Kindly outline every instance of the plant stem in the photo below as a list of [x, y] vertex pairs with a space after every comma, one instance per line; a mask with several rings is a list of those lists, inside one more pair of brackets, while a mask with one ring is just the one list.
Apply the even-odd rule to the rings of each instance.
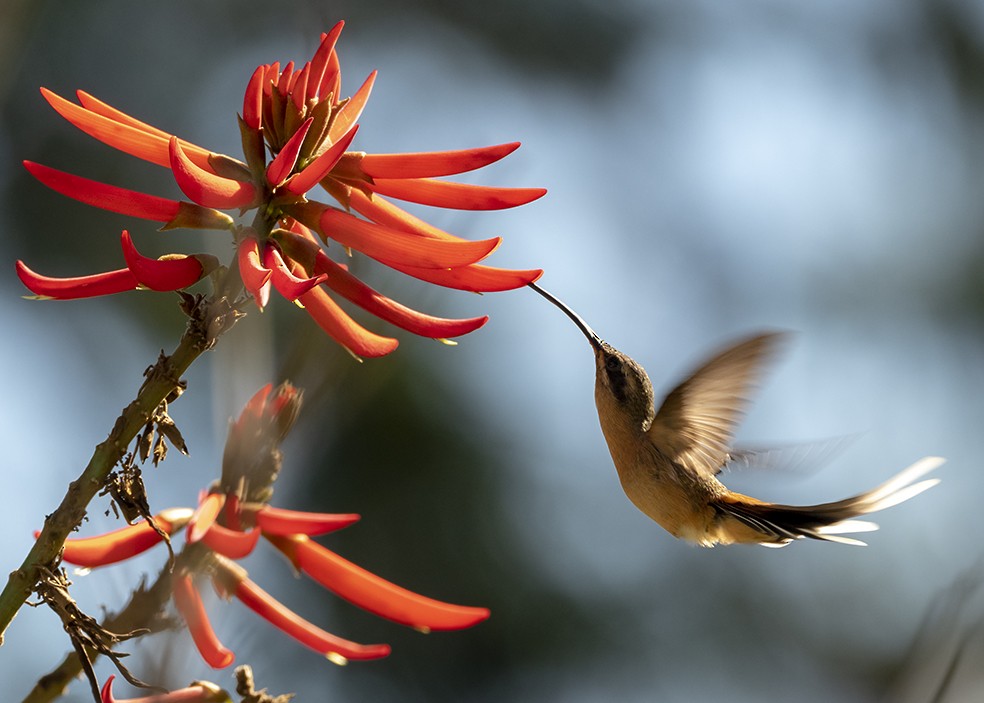
[[126, 452], [127, 448], [139, 431], [143, 429], [159, 405], [179, 386], [180, 378], [195, 360], [205, 351], [211, 348], [218, 336], [232, 325], [239, 314], [222, 298], [215, 302], [199, 299], [192, 303], [189, 295], [186, 300], [190, 321], [177, 347], [169, 357], [162, 356], [150, 370], [136, 397], [122, 412], [106, 440], [97, 446], [88, 464], [78, 479], [70, 483], [66, 494], [58, 508], [46, 518], [41, 532], [21, 566], [12, 572], [0, 596], [0, 645], [3, 645], [3, 634], [20, 608], [30, 596], [46, 569], [55, 570], [66, 538], [82, 522], [91, 499], [106, 485], [107, 477]]

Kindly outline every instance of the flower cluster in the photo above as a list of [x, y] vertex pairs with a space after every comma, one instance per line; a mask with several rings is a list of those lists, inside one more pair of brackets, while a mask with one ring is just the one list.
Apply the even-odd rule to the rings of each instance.
[[[428, 283], [477, 293], [515, 289], [537, 279], [543, 271], [502, 269], [479, 264], [501, 243], [499, 238], [469, 242], [422, 221], [391, 202], [389, 198], [437, 207], [477, 210], [509, 208], [529, 203], [546, 193], [541, 188], [508, 188], [470, 185], [441, 179], [487, 166], [517, 149], [518, 142], [456, 151], [375, 155], [349, 150], [376, 76], [374, 71], [350, 98], [342, 99], [340, 70], [335, 45], [343, 25], [339, 23], [323, 37], [312, 59], [299, 69], [292, 63], [258, 66], [248, 83], [239, 121], [245, 160], [214, 153], [137, 120], [80, 90], [77, 104], [42, 88], [42, 94], [56, 111], [79, 129], [112, 147], [170, 170], [187, 202], [158, 197], [94, 181], [31, 162], [24, 165], [40, 182], [65, 195], [106, 210], [163, 223], [162, 229], [182, 227], [231, 231], [236, 247], [236, 264], [244, 287], [261, 310], [268, 303], [271, 289], [301, 304], [325, 332], [357, 356], [381, 356], [396, 348], [397, 340], [365, 330], [342, 309], [329, 291], [387, 322], [421, 336], [443, 339], [463, 335], [483, 325], [488, 318], [446, 319], [417, 312], [374, 290], [325, 253], [323, 246], [333, 241], [349, 252], [354, 249], [387, 266]], [[27, 288], [40, 297], [67, 299], [114, 293], [141, 287], [160, 291], [185, 288], [215, 267], [199, 257], [167, 257], [158, 263], [131, 264], [136, 252], [125, 240], [126, 269], [72, 279], [54, 279], [38, 275], [20, 261], [16, 271]], [[311, 190], [319, 183], [341, 208], [311, 199]], [[224, 210], [255, 213], [250, 225], [238, 225]]]
[[[341, 665], [350, 660], [372, 660], [389, 655], [389, 644], [361, 644], [333, 635], [299, 616], [254, 583], [236, 561], [250, 554], [262, 536], [285, 556], [296, 569], [349, 602], [386, 619], [423, 631], [464, 629], [489, 618], [488, 609], [448, 604], [411, 592], [352, 563], [311, 539], [351, 525], [359, 519], [358, 515], [303, 512], [276, 508], [267, 503], [280, 462], [278, 445], [292, 425], [300, 403], [300, 392], [286, 383], [274, 390], [269, 384], [254, 395], [230, 429], [221, 480], [201, 497], [197, 508], [169, 509], [156, 514], [152, 523], [146, 520], [99, 536], [66, 540], [62, 560], [88, 569], [111, 564], [136, 556], [163, 541], [163, 534], [174, 535], [184, 528], [186, 547], [178, 556], [171, 576], [173, 601], [204, 660], [214, 668], [228, 667], [235, 657], [221, 642], [211, 626], [196, 583], [202, 575], [210, 578], [217, 592], [226, 599], [233, 598], [299, 642]], [[242, 447], [246, 451], [234, 451], [229, 447]]]

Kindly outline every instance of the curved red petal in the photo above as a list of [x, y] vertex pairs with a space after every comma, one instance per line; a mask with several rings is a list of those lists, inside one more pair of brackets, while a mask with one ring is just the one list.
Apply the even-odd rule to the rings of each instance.
[[369, 197], [360, 190], [352, 188], [349, 193], [349, 205], [355, 210], [367, 218], [382, 225], [392, 228], [431, 238], [458, 241], [465, 241], [458, 237], [439, 229], [421, 219], [416, 217], [377, 194]]
[[357, 92], [336, 112], [328, 131], [328, 138], [331, 143], [337, 142], [343, 135], [347, 133], [358, 120], [367, 102], [377, 74], [374, 69], [369, 75]]
[[242, 114], [244, 122], [253, 130], [260, 130], [262, 122], [263, 79], [265, 75], [266, 66], [259, 66], [252, 75], [247, 85], [244, 97], [243, 114]]
[[258, 241], [252, 237], [246, 237], [238, 246], [237, 254], [240, 273], [246, 290], [253, 296], [258, 308], [262, 311], [266, 306], [269, 300], [272, 272], [262, 265]]
[[213, 668], [220, 669], [229, 666], [234, 660], [235, 654], [223, 646], [212, 628], [200, 596], [188, 574], [178, 574], [173, 579], [173, 599], [176, 607], [186, 624], [196, 646], [206, 663]]
[[258, 528], [245, 532], [224, 527], [214, 522], [204, 534], [201, 541], [212, 550], [231, 559], [242, 559], [252, 552], [259, 539], [261, 532]]
[[269, 245], [265, 250], [263, 263], [271, 272], [271, 281], [274, 287], [287, 300], [294, 301], [302, 295], [323, 282], [328, 277], [322, 274], [309, 278], [299, 278], [290, 271], [277, 248]]
[[530, 203], [546, 194], [546, 188], [509, 188], [474, 185], [426, 178], [410, 179], [391, 179], [377, 178], [369, 185], [373, 191], [402, 200], [435, 207], [469, 210], [495, 210], [515, 207]]
[[365, 645], [356, 643], [334, 635], [323, 630], [296, 614], [263, 590], [248, 578], [244, 578], [236, 584], [234, 592], [236, 598], [258, 615], [300, 643], [325, 656], [335, 663], [344, 664], [349, 660], [372, 660], [389, 656], [391, 649], [387, 644]]
[[[133, 127], [141, 131], [167, 139], [171, 138], [171, 134], [137, 119], [113, 107], [84, 91], [77, 90], [76, 95], [81, 106], [89, 111], [108, 118], [116, 122]], [[191, 149], [196, 149], [207, 155], [205, 150], [190, 144]]]
[[285, 187], [290, 192], [296, 195], [304, 194], [323, 179], [337, 163], [351, 143], [358, 129], [357, 123], [338, 140], [301, 171], [288, 181]]
[[447, 269], [439, 269], [407, 266], [389, 263], [390, 267], [423, 281], [449, 288], [473, 292], [498, 292], [517, 289], [539, 279], [543, 273], [543, 269], [519, 270], [491, 267], [477, 264]]
[[303, 142], [313, 122], [313, 118], [307, 118], [270, 163], [266, 171], [266, 181], [272, 187], [279, 186], [290, 175], [294, 168]]
[[224, 209], [245, 208], [254, 203], [257, 193], [256, 187], [251, 183], [222, 177], [200, 167], [189, 158], [176, 137], [172, 137], [169, 143], [170, 166], [179, 187], [185, 195], [194, 202], [205, 207]]
[[[117, 563], [140, 554], [161, 542], [164, 538], [146, 521], [142, 521], [98, 536], [83, 538], [71, 538], [66, 540], [62, 556], [62, 560], [75, 565], [91, 568]], [[161, 529], [170, 535], [178, 526], [157, 515], [155, 521]]]
[[88, 298], [125, 292], [137, 289], [139, 285], [137, 279], [129, 269], [123, 269], [81, 277], [57, 278], [43, 276], [35, 272], [19, 259], [15, 264], [17, 274], [22, 283], [36, 296], [46, 299], [67, 300]]
[[339, 21], [329, 32], [322, 35], [320, 44], [311, 61], [311, 75], [308, 85], [306, 98], [309, 100], [315, 98], [327, 98], [327, 95], [320, 92], [336, 43], [344, 25], [344, 21]]
[[359, 163], [363, 172], [373, 178], [389, 179], [430, 178], [458, 174], [478, 169], [500, 160], [514, 151], [520, 146], [520, 141], [498, 145], [450, 151], [385, 154], [365, 154]]
[[423, 630], [454, 630], [470, 627], [489, 618], [490, 612], [485, 608], [454, 605], [435, 600], [415, 593], [394, 584], [348, 561], [304, 536], [267, 538], [279, 549], [302, 571], [326, 588], [359, 607], [389, 620]]
[[425, 337], [442, 339], [460, 336], [471, 332], [483, 326], [489, 320], [488, 316], [460, 319], [447, 319], [424, 314], [403, 305], [381, 294], [336, 263], [319, 250], [316, 261], [315, 272], [326, 275], [325, 283], [328, 287], [375, 316], [410, 332]]
[[298, 298], [311, 317], [327, 334], [357, 357], [367, 357], [372, 358], [386, 355], [397, 349], [399, 342], [395, 339], [382, 336], [369, 331], [357, 323], [341, 309], [321, 287], [316, 287]]
[[142, 256], [135, 248], [128, 232], [124, 230], [121, 236], [121, 242], [125, 260], [129, 269], [141, 285], [154, 291], [171, 291], [183, 289], [196, 283], [206, 273], [200, 260], [194, 256], [185, 255], [175, 258], [154, 259]]
[[[332, 207], [320, 206], [309, 203], [290, 208], [290, 215], [302, 215], [297, 217], [302, 223], [313, 227], [325, 238], [331, 238], [343, 245], [359, 251], [387, 265], [398, 263], [402, 265], [442, 269], [468, 265], [484, 259], [500, 245], [502, 239], [497, 237], [479, 241], [449, 240], [421, 237], [364, 220]], [[310, 221], [309, 205], [323, 210], [314, 222]]]
[[149, 195], [95, 181], [29, 161], [23, 161], [25, 168], [39, 181], [56, 192], [89, 205], [122, 214], [160, 222], [169, 222], [178, 216], [180, 208], [179, 201]]
[[265, 534], [280, 535], [302, 534], [312, 536], [326, 534], [346, 527], [358, 521], [361, 517], [356, 514], [331, 514], [297, 511], [272, 507], [266, 504], [256, 513], [256, 524]]
[[[103, 103], [99, 103], [102, 107], [95, 111], [75, 104], [42, 87], [42, 95], [60, 115], [82, 131], [110, 146], [141, 159], [169, 168], [168, 139], [167, 133], [145, 124]], [[192, 160], [202, 168], [208, 169], [208, 151], [181, 139], [182, 147]]]

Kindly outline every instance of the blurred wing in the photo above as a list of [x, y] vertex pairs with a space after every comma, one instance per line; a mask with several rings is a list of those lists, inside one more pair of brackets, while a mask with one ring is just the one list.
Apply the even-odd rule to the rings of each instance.
[[849, 444], [857, 439], [858, 435], [854, 434], [805, 443], [760, 448], [744, 447], [729, 450], [724, 466], [720, 470], [731, 471], [754, 470], [779, 471], [796, 474], [806, 474], [817, 470], [843, 451]]
[[727, 349], [707, 362], [669, 394], [658, 411], [648, 432], [650, 440], [669, 459], [698, 473], [714, 475], [728, 462], [730, 445], [736, 427], [743, 415], [743, 410], [767, 363], [775, 354], [784, 334], [768, 333], [749, 338]]

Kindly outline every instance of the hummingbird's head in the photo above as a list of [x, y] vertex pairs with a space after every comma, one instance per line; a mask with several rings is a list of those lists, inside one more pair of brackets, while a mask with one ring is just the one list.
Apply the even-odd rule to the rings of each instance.
[[596, 371], [595, 397], [600, 416], [608, 418], [612, 421], [625, 422], [630, 429], [648, 431], [655, 414], [655, 396], [651, 382], [643, 367], [630, 357], [603, 341], [595, 349]]

